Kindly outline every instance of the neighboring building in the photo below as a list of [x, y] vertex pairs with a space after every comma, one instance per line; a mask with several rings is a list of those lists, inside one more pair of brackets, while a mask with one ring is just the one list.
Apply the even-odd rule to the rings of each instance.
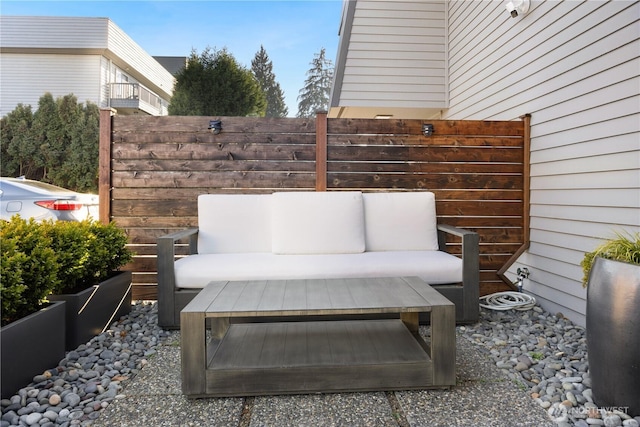
[[335, 81], [330, 103], [329, 117], [374, 117], [494, 120], [515, 120], [527, 113], [531, 114], [530, 191], [530, 247], [508, 271], [514, 278], [517, 267], [527, 267], [531, 274], [524, 286], [552, 313], [561, 312], [578, 324], [585, 324], [586, 290], [581, 286], [582, 273], [580, 262], [585, 254], [617, 231], [640, 232], [640, 1], [532, 1], [528, 13], [512, 18], [505, 8], [507, 1], [396, 1], [352, 0], [345, 3]]
[[172, 74], [147, 53], [108, 18], [66, 17], [0, 16], [0, 116], [6, 115], [20, 103], [37, 108], [40, 97], [49, 91], [55, 98], [73, 93], [80, 102], [90, 101], [102, 108], [115, 108], [119, 114], [167, 115], [168, 105], [173, 92], [175, 80]]

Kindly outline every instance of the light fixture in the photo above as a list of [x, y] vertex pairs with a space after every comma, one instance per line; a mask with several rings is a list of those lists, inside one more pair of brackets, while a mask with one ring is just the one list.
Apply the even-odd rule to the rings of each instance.
[[373, 118], [378, 119], [390, 119], [394, 116], [390, 114], [378, 114]]
[[422, 132], [424, 136], [432, 136], [433, 132], [434, 132], [434, 128], [433, 124], [423, 124], [422, 127]]
[[208, 129], [214, 134], [219, 134], [222, 130], [222, 125], [221, 120], [210, 120]]
[[506, 9], [510, 14], [512, 18], [517, 18], [515, 17], [521, 16], [525, 14], [529, 11], [530, 5], [530, 0], [511, 0], [505, 5]]

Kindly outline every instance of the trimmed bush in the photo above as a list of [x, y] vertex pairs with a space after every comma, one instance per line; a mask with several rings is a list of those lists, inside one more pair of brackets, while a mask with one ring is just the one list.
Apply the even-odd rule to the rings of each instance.
[[31, 219], [27, 221], [15, 215], [10, 221], [0, 221], [0, 243], [1, 251], [0, 276], [0, 285], [2, 301], [2, 325], [37, 311], [50, 293], [59, 283], [58, 275], [59, 266], [55, 252], [52, 246], [52, 240], [45, 227]]
[[132, 253], [127, 247], [127, 235], [113, 223], [106, 225], [100, 222], [88, 220], [80, 222], [62, 221], [50, 221], [36, 222], [31, 219], [27, 221], [15, 215], [10, 221], [0, 221], [0, 241], [2, 252], [2, 261], [0, 270], [2, 299], [2, 321], [3, 325], [38, 310], [49, 294], [74, 293], [103, 281], [113, 272], [131, 261]]
[[58, 274], [59, 281], [53, 290], [54, 294], [74, 293], [100, 282], [105, 279], [113, 272], [129, 262], [132, 258], [132, 254], [126, 246], [127, 242], [127, 235], [113, 223], [106, 225], [99, 222], [89, 220], [80, 222], [59, 222], [44, 224], [52, 238], [52, 247], [57, 254], [60, 268]]

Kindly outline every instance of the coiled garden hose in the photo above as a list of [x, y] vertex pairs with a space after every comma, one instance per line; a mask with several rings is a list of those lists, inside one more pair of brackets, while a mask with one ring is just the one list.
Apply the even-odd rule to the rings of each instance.
[[495, 293], [481, 297], [480, 298], [480, 306], [487, 309], [496, 310], [508, 310], [512, 309], [520, 311], [524, 311], [532, 309], [536, 304], [536, 299], [532, 296], [521, 292], [509, 291]]

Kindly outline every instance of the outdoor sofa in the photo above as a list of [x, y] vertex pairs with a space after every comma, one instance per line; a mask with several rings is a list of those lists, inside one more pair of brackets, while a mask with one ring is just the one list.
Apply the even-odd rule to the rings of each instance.
[[[314, 192], [299, 191], [268, 194], [207, 194], [198, 196], [198, 227], [169, 234], [158, 238], [158, 324], [170, 330], [179, 327], [180, 312], [195, 295], [211, 281], [225, 281], [418, 276], [431, 285], [455, 304], [457, 323], [477, 322], [479, 314], [479, 245], [477, 233], [447, 225], [437, 224], [434, 193], [428, 192], [379, 192], [365, 193], [353, 191]], [[461, 243], [460, 257], [445, 252], [445, 238], [447, 233], [455, 235]], [[189, 255], [176, 257], [176, 245], [180, 242], [188, 242]]]

